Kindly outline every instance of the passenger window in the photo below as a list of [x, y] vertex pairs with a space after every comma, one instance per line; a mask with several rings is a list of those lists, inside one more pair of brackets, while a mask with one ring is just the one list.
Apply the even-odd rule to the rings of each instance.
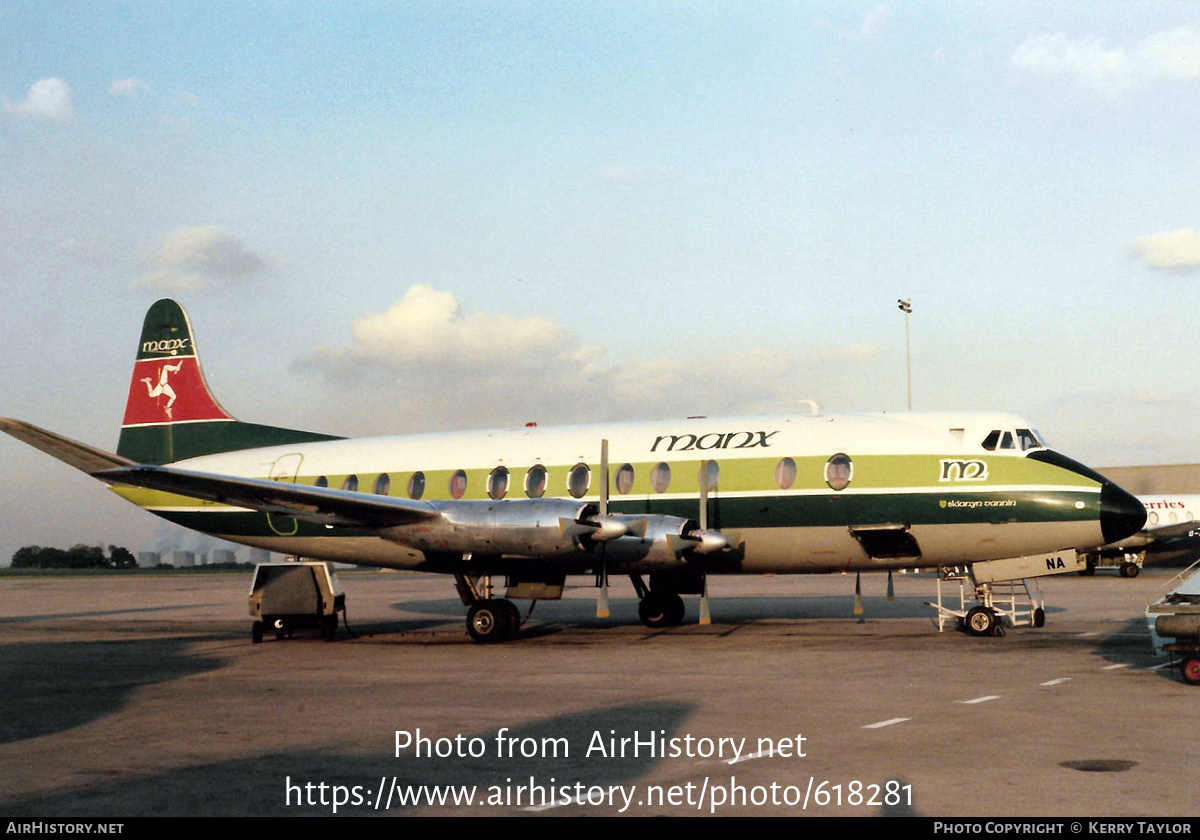
[[357, 475], [349, 475], [344, 480], [342, 484], [342, 489], [353, 492], [357, 492], [359, 483]]
[[651, 476], [651, 483], [653, 490], [657, 493], [662, 493], [666, 492], [670, 485], [671, 479], [671, 470], [668, 464], [664, 463], [659, 463], [653, 468]]
[[778, 488], [782, 490], [789, 490], [793, 485], [797, 476], [797, 467], [795, 461], [789, 457], [785, 457], [778, 462], [775, 468], [775, 482]]
[[843, 453], [839, 453], [828, 460], [825, 466], [825, 481], [830, 488], [836, 491], [844, 490], [851, 481], [853, 468], [851, 459]]
[[985, 450], [991, 451], [995, 451], [1000, 435], [1000, 430], [992, 430], [984, 440], [981, 445]]
[[328, 487], [328, 480], [326, 476], [322, 475], [318, 476], [314, 483], [314, 486], [324, 488]]
[[418, 500], [422, 498], [425, 487], [425, 477], [423, 472], [417, 471], [410, 476], [407, 489], [409, 498], [414, 500]]
[[374, 494], [386, 496], [390, 494], [390, 478], [388, 474], [384, 473], [379, 475], [376, 480], [374, 486]]
[[632, 489], [634, 483], [635, 475], [634, 469], [631, 464], [626, 463], [619, 468], [616, 474], [615, 480], [615, 484], [617, 492], [622, 495], [628, 494]]
[[503, 499], [507, 492], [509, 481], [509, 472], [505, 467], [499, 466], [490, 473], [487, 482], [487, 492], [490, 498], [494, 500], [498, 500]]
[[541, 465], [535, 465], [527, 471], [525, 478], [524, 487], [526, 494], [529, 498], [541, 498], [544, 494], [547, 483], [547, 471], [545, 467]]
[[590, 481], [590, 471], [587, 465], [583, 463], [578, 463], [571, 470], [568, 477], [568, 490], [571, 496], [575, 498], [580, 498], [586, 494]]
[[467, 487], [467, 477], [464, 470], [459, 469], [452, 475], [449, 485], [449, 489], [451, 497], [456, 500], [461, 499], [465, 494]]

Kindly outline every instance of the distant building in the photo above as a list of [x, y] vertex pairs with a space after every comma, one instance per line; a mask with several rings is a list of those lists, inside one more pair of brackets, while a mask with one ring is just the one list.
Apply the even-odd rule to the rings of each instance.
[[190, 567], [196, 565], [196, 560], [194, 552], [177, 550], [171, 553], [170, 558], [171, 564], [177, 568]]
[[228, 549], [216, 549], [211, 552], [209, 562], [216, 565], [229, 564], [233, 564], [238, 563], [236, 553]]
[[251, 548], [249, 554], [249, 562], [256, 565], [271, 562], [271, 557], [270, 553], [268, 550], [260, 548]]
[[137, 563], [140, 568], [151, 568], [161, 565], [162, 561], [161, 556], [158, 552], [150, 551], [142, 551], [137, 554]]

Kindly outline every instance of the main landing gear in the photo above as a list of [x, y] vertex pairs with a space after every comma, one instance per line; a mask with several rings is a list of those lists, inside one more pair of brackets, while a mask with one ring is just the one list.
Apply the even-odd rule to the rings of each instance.
[[[464, 603], [469, 605], [466, 620], [467, 632], [476, 643], [496, 643], [510, 640], [516, 637], [522, 624], [521, 610], [509, 599], [492, 597], [492, 587], [490, 575], [474, 580], [464, 575], [456, 575], [456, 587]], [[482, 581], [482, 598], [479, 588], [475, 586], [476, 581]]]
[[639, 600], [639, 618], [645, 626], [652, 628], [665, 628], [678, 626], [684, 618], [685, 608], [683, 600], [676, 590], [660, 587], [652, 589], [647, 586], [640, 575], [631, 574], [630, 577]]

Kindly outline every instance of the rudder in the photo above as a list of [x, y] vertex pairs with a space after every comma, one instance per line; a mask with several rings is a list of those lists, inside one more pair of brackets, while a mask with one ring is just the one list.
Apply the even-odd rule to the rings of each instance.
[[206, 382], [200, 365], [190, 321], [182, 307], [175, 300], [163, 299], [151, 305], [145, 318], [130, 384], [117, 454], [139, 463], [162, 464], [211, 453], [290, 443], [336, 439], [332, 436], [239, 422], [220, 406]]

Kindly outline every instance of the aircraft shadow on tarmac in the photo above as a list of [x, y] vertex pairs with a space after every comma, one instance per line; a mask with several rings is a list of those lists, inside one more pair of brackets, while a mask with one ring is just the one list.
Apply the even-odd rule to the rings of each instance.
[[[0, 694], [0, 744], [48, 735], [81, 726], [120, 708], [131, 693], [140, 687], [200, 673], [222, 667], [223, 661], [192, 654], [189, 649], [194, 639], [170, 638], [107, 642], [28, 643], [0, 645], [0, 684], [5, 688]], [[79, 685], [87, 685], [87, 691], [80, 692]]]
[[[853, 591], [844, 596], [781, 596], [714, 598], [711, 603], [712, 621], [721, 624], [739, 624], [763, 621], [859, 620], [854, 613]], [[636, 599], [612, 599], [610, 618], [597, 618], [594, 600], [576, 598], [537, 603], [526, 630], [531, 630], [541, 624], [551, 624], [557, 627], [603, 628], [618, 625], [639, 625]], [[391, 604], [392, 611], [409, 614], [402, 619], [386, 624], [401, 631], [412, 627], [427, 628], [444, 624], [449, 619], [460, 623], [466, 610], [457, 599], [398, 601]], [[933, 612], [922, 597], [904, 596], [888, 601], [883, 597], [864, 597], [864, 618], [871, 619], [919, 618], [933, 621]], [[684, 624], [695, 623], [698, 609], [695, 597], [685, 598], [686, 610]], [[517, 602], [524, 616], [528, 609], [528, 602]]]
[[[0, 801], [0, 811], [11, 817], [130, 816], [296, 816], [333, 814], [331, 806], [320, 804], [317, 782], [360, 787], [372, 797], [367, 804], [341, 807], [337, 814], [376, 814], [373, 798], [383, 779], [401, 786], [476, 786], [476, 800], [486, 799], [493, 784], [506, 792], [533, 779], [542, 787], [628, 785], [649, 773], [661, 759], [647, 755], [603, 758], [586, 754], [596, 732], [606, 739], [611, 731], [627, 735], [634, 730], [668, 739], [679, 735], [694, 707], [682, 703], [646, 702], [553, 717], [512, 727], [503, 737], [517, 740], [512, 750], [516, 757], [497, 756], [496, 730], [463, 733], [464, 743], [476, 737], [485, 749], [481, 757], [418, 757], [411, 748], [400, 755], [299, 751], [176, 769], [168, 772], [73, 789], [45, 797]], [[519, 744], [537, 745], [537, 757], [521, 758]], [[510, 808], [544, 804], [525, 795], [525, 801], [504, 803]], [[313, 805], [301, 799], [303, 786], [312, 781]], [[288, 806], [286, 785], [289, 779], [296, 788]], [[408, 810], [393, 800], [392, 813]]]

